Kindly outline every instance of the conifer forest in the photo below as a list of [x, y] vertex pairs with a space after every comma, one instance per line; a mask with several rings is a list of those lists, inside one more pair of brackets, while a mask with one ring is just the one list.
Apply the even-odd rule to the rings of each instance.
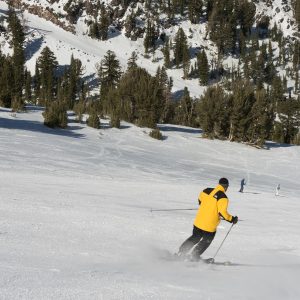
[[[119, 128], [122, 120], [144, 127], [152, 128], [151, 137], [162, 139], [157, 124], [177, 124], [202, 129], [204, 137], [245, 143], [258, 147], [264, 147], [266, 141], [300, 145], [300, 0], [279, 0], [280, 6], [275, 7], [274, 1], [264, 0], [139, 0], [83, 1], [79, 0], [73, 1], [45, 0], [46, 5], [35, 5], [30, 1], [7, 1], [8, 13], [0, 15], [0, 49], [0, 106], [10, 108], [16, 113], [26, 110], [26, 104], [44, 106], [44, 126], [66, 128], [68, 124], [67, 110], [73, 111], [78, 121], [101, 130], [101, 118], [110, 118], [110, 126]], [[70, 53], [66, 64], [59, 63], [52, 45], [44, 45], [35, 61], [35, 67], [28, 70], [28, 52], [26, 47], [30, 32], [25, 13], [32, 13], [56, 21], [57, 26], [75, 35], [79, 24], [85, 24], [85, 37], [105, 43], [112, 40], [118, 35], [122, 35], [133, 45], [140, 43], [139, 52], [134, 45], [126, 63], [120, 60], [112, 46], [97, 63], [93, 80], [86, 73], [86, 62]], [[149, 71], [146, 66], [139, 63], [142, 59], [150, 64], [157, 64], [155, 73]], [[185, 83], [194, 81], [199, 93], [191, 93]], [[173, 71], [179, 74], [181, 89], [175, 89]], [[289, 15], [288, 19], [281, 18], [280, 13]], [[198, 47], [192, 44], [199, 37]], [[60, 3], [60, 11], [54, 9]]]

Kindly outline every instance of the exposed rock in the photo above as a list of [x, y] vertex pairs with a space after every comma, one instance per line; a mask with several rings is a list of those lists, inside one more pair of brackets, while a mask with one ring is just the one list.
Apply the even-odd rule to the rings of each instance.
[[75, 29], [73, 25], [69, 24], [66, 24], [66, 22], [59, 20], [59, 18], [57, 14], [53, 13], [49, 7], [44, 8], [38, 5], [32, 4], [33, 5], [26, 4], [28, 3], [23, 3], [19, 0], [12, 0], [11, 2], [12, 6], [13, 6], [18, 9], [22, 8], [26, 10], [30, 13], [36, 15], [57, 25], [65, 30], [70, 32], [75, 33]]

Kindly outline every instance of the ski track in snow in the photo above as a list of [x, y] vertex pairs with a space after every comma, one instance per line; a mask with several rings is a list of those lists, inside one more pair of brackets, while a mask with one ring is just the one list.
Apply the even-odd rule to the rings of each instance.
[[[153, 140], [148, 135], [149, 130], [124, 123], [121, 130], [107, 128], [97, 130], [72, 122], [67, 130], [49, 129], [42, 125], [41, 110], [32, 108], [28, 113], [12, 115], [9, 110], [0, 108], [0, 244], [0, 299], [173, 299], [273, 299], [300, 299], [298, 280], [300, 274], [299, 205], [300, 147], [270, 144], [270, 151], [258, 150], [241, 144], [201, 139], [201, 131], [179, 126], [161, 125], [164, 141]], [[230, 200], [229, 212], [236, 214], [242, 219], [233, 229], [217, 257], [217, 262], [231, 261], [233, 266], [208, 265], [168, 261], [161, 255], [167, 251], [173, 253], [191, 233], [195, 211], [150, 212], [150, 208], [196, 208], [199, 190], [214, 185], [221, 176], [228, 177], [231, 184], [228, 193]], [[142, 41], [133, 44], [121, 35], [105, 42], [100, 42], [79, 34], [73, 35], [31, 14], [25, 13], [33, 39], [28, 38], [26, 42], [27, 67], [33, 73], [36, 59], [47, 44], [54, 52], [60, 65], [69, 65], [71, 52], [85, 63], [87, 77], [96, 73], [96, 65], [108, 50], [114, 50], [124, 69], [133, 49], [143, 53]], [[199, 87], [197, 80], [181, 80], [182, 70], [171, 69], [167, 73], [174, 78], [174, 92], [182, 90], [186, 85], [194, 97], [203, 93], [204, 87]], [[204, 256], [213, 257], [231, 224], [221, 222], [215, 240]], [[215, 48], [205, 42], [199, 32], [205, 28], [192, 26], [195, 41], [210, 48], [209, 60]], [[154, 75], [159, 63], [150, 63], [140, 55], [138, 64]], [[282, 1], [275, 0], [273, 10], [268, 12], [277, 21], [287, 15], [283, 12], [275, 14], [275, 9]], [[292, 35], [292, 26], [289, 30], [286, 17], [282, 26], [285, 35]], [[242, 178], [246, 178], [245, 194], [237, 193]], [[0, 0], [0, 13], [4, 15], [8, 5]], [[275, 187], [281, 183], [280, 197], [275, 197]], [[259, 4], [259, 10], [269, 11], [265, 4]], [[182, 26], [187, 32], [191, 25], [183, 22]], [[83, 33], [85, 24], [79, 24], [78, 28]], [[234, 64], [237, 60], [229, 59], [228, 66]], [[2, 51], [10, 52], [6, 45]]]
[[[225, 295], [231, 299], [299, 299], [300, 289], [297, 283], [300, 273], [299, 209], [300, 147], [272, 147], [268, 150], [258, 150], [245, 145], [222, 141], [202, 139], [200, 131], [174, 125], [161, 125], [165, 141], [157, 141], [148, 136], [149, 129], [136, 127], [123, 121], [121, 130], [108, 128], [96, 130], [71, 121], [67, 130], [49, 129], [43, 126], [42, 110], [31, 107], [28, 112], [19, 114], [13, 119], [8, 109], [0, 109], [0, 179], [1, 183], [0, 204], [0, 299], [223, 299]], [[231, 182], [228, 194], [230, 201], [229, 212], [243, 219], [234, 227], [216, 258], [217, 262], [233, 262], [231, 266], [197, 264], [164, 260], [162, 255], [165, 251], [176, 252], [179, 246], [191, 233], [195, 211], [150, 212], [150, 208], [197, 208], [197, 198], [201, 189], [214, 185], [220, 176], [227, 176]], [[221, 222], [215, 240], [207, 251], [205, 257], [213, 256], [231, 224]], [[243, 194], [238, 192], [240, 181], [244, 176], [248, 181]], [[280, 197], [275, 196], [275, 187], [279, 182], [282, 188]]]

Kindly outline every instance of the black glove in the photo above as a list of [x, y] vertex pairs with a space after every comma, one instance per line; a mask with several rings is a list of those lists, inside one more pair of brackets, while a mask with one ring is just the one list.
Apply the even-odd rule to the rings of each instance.
[[231, 223], [236, 224], [238, 221], [238, 217], [237, 216], [233, 216], [231, 222]]

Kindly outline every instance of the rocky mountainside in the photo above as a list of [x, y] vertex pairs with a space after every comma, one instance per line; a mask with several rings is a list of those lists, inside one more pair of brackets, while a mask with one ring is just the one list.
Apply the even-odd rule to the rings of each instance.
[[[3, 2], [9, 3], [24, 13], [24, 22], [28, 25], [27, 48], [32, 54], [27, 54], [29, 70], [34, 71], [34, 63], [44, 44], [48, 44], [47, 32], [30, 25], [33, 16], [46, 20], [59, 27], [66, 32], [66, 40], [57, 36], [56, 42], [54, 35], [51, 45], [61, 65], [67, 63], [61, 61], [62, 56], [61, 51], [71, 51], [76, 57], [76, 52], [81, 53], [80, 57], [86, 66], [87, 75], [94, 77], [95, 65], [103, 56], [102, 50], [110, 49], [116, 52], [124, 68], [131, 52], [135, 51], [138, 55], [138, 64], [147, 69], [150, 73], [155, 74], [157, 67], [164, 64], [164, 53], [166, 41], [170, 41], [171, 47], [170, 51], [171, 61], [175, 60], [174, 43], [178, 29], [182, 28], [186, 36], [190, 59], [187, 74], [184, 74], [184, 66], [171, 64], [167, 71], [174, 81], [174, 92], [182, 90], [186, 85], [194, 96], [198, 96], [202, 94], [206, 85], [221, 81], [225, 70], [227, 74], [232, 69], [242, 68], [243, 64], [236, 50], [220, 51], [218, 40], [211, 28], [213, 23], [209, 21], [213, 16], [214, 10], [208, 17], [210, 1], [189, 1], [177, 0], [171, 1], [155, 0], [151, 1], [109, 0], [104, 1], [92, 0], [87, 1], [77, 0], [12, 0]], [[292, 49], [300, 34], [296, 19], [295, 4], [293, 0], [285, 0], [263, 1], [254, 0], [249, 2], [254, 9], [254, 15], [251, 26], [252, 35], [260, 32], [259, 44], [266, 44], [271, 40], [269, 33], [263, 34], [267, 31], [271, 32], [274, 27], [282, 33], [281, 43], [285, 49], [286, 59], [282, 62], [276, 62], [277, 73], [286, 78], [291, 87], [295, 85], [295, 76], [286, 71], [292, 64]], [[197, 54], [205, 49], [210, 70], [209, 83], [199, 84], [198, 76], [193, 76], [193, 67], [197, 68]], [[66, 45], [68, 39], [72, 39], [69, 33], [73, 35], [74, 40], [89, 36], [89, 42], [93, 39], [96, 43], [99, 52], [94, 54], [88, 53], [90, 49], [85, 49], [84, 45]], [[145, 48], [145, 41], [150, 23], [153, 28], [152, 44], [149, 46], [150, 50]], [[280, 54], [278, 42], [272, 40], [274, 57], [277, 61]], [[6, 38], [2, 39], [2, 48], [9, 50], [5, 43]], [[241, 27], [238, 23], [237, 28]], [[35, 47], [39, 48], [32, 51]]]
[[[161, 30], [164, 30], [178, 24], [185, 19], [184, 15], [180, 17], [176, 16], [176, 20], [170, 21], [164, 13], [164, 9], [168, 2], [177, 2], [168, 0], [170, 1], [155, 0], [151, 1], [109, 0], [102, 1], [96, 0], [90, 0], [86, 1], [80, 0], [11, 0], [5, 2], [10, 2], [14, 7], [26, 10], [31, 13], [50, 21], [59, 26], [74, 33], [79, 31], [76, 25], [81, 22], [88, 24], [98, 16], [101, 5], [104, 5], [109, 15], [109, 24], [119, 30], [124, 28], [127, 16], [135, 12], [135, 17], [139, 26], [140, 30], [131, 34], [132, 38], [142, 37], [142, 33], [145, 32], [145, 23], [148, 18], [155, 18]], [[293, 13], [293, 9], [291, 0], [252, 0], [256, 7], [256, 13], [255, 22], [258, 23], [265, 18], [270, 18], [271, 27], [275, 25], [280, 26], [285, 36], [289, 37], [299, 37], [299, 34]]]

